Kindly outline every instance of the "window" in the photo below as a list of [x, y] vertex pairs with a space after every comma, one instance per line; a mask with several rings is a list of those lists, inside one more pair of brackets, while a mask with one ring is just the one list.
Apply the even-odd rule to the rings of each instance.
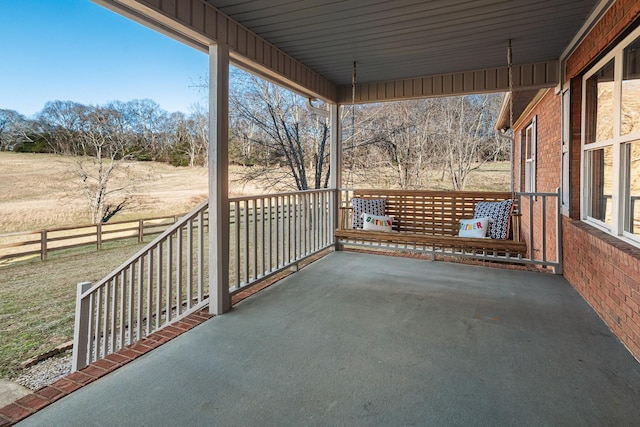
[[605, 56], [583, 79], [583, 128], [582, 155], [583, 173], [582, 177], [583, 191], [582, 218], [604, 230], [640, 246], [640, 28], [638, 28], [620, 44]]
[[535, 116], [532, 121], [525, 129], [522, 142], [523, 146], [523, 152], [525, 156], [525, 187], [524, 192], [536, 192], [536, 132], [537, 134], [536, 124], [537, 120]]

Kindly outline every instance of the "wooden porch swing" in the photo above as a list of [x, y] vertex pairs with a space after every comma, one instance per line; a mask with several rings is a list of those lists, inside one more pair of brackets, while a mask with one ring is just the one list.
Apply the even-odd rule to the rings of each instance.
[[[513, 186], [513, 170], [512, 173], [512, 192], [429, 191], [381, 190], [354, 190], [352, 202], [354, 206], [341, 206], [335, 237], [338, 243], [370, 246], [375, 245], [389, 249], [405, 249], [425, 251], [435, 253], [469, 256], [478, 258], [519, 259], [527, 254], [527, 243], [520, 240], [520, 217]], [[477, 208], [479, 203], [484, 203], [484, 207], [508, 204], [508, 212], [502, 212], [493, 218], [488, 218], [491, 227], [501, 227], [501, 233], [492, 232], [485, 237], [470, 237], [460, 232], [464, 220], [479, 218]], [[379, 201], [384, 207], [383, 217], [389, 217], [389, 226], [383, 231], [378, 227], [366, 227], [358, 216], [372, 213], [359, 210], [355, 205], [355, 201]], [[509, 40], [507, 55], [509, 74], [509, 93], [513, 92], [511, 40]], [[354, 62], [352, 81], [352, 101], [355, 108], [356, 63]], [[512, 98], [510, 98], [510, 122], [513, 122], [513, 113]], [[355, 125], [352, 111], [352, 125], [355, 130]], [[365, 220], [371, 220], [372, 216], [368, 216]]]
[[[508, 224], [506, 239], [498, 239], [487, 237], [459, 237], [460, 221], [472, 219], [478, 203], [493, 203], [498, 204], [510, 200], [515, 205], [516, 201], [509, 192], [423, 191], [385, 190], [354, 190], [353, 198], [367, 201], [384, 200], [385, 207], [384, 214], [393, 218], [392, 231], [379, 231], [354, 228], [354, 215], [359, 215], [352, 205], [341, 207], [338, 226], [335, 232], [336, 240], [342, 244], [377, 245], [386, 249], [403, 249], [427, 251], [437, 253], [483, 257], [520, 257], [525, 255], [527, 251], [526, 243], [519, 240], [519, 215], [509, 213], [507, 218]], [[512, 206], [516, 212], [517, 206]]]

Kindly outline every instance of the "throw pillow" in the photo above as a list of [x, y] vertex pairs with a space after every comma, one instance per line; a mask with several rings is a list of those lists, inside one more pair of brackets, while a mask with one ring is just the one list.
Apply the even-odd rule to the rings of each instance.
[[352, 228], [357, 229], [363, 229], [363, 221], [362, 214], [367, 213], [374, 215], [384, 215], [385, 211], [386, 199], [370, 199], [352, 198], [352, 205], [353, 210], [352, 215]]
[[510, 225], [510, 218], [513, 206], [513, 200], [510, 199], [498, 202], [477, 202], [475, 209], [474, 218], [482, 218], [487, 217], [492, 219], [489, 225], [488, 232], [488, 236], [494, 239], [501, 239], [503, 240], [508, 238]]
[[485, 218], [466, 219], [460, 221], [460, 226], [458, 236], [462, 237], [466, 237], [485, 238], [487, 233], [488, 227], [490, 222], [490, 218], [485, 217]]
[[367, 213], [362, 214], [363, 222], [363, 229], [366, 230], [392, 232], [392, 218], [389, 216], [384, 216], [374, 215]]

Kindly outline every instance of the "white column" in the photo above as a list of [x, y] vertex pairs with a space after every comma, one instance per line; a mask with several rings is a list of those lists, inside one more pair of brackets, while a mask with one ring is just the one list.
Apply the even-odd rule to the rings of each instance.
[[[337, 228], [339, 216], [339, 210], [341, 199], [341, 195], [338, 189], [342, 188], [342, 164], [343, 160], [342, 151], [342, 125], [340, 115], [340, 104], [331, 104], [330, 109], [331, 131], [330, 164], [330, 188], [334, 189], [333, 207], [331, 210], [331, 230], [333, 232]], [[336, 249], [340, 249], [338, 246]]]
[[229, 293], [229, 212], [228, 189], [228, 103], [229, 81], [229, 50], [227, 46], [216, 44], [209, 47], [210, 74], [209, 79], [209, 152], [208, 157], [209, 169], [209, 310], [211, 314], [218, 315], [228, 311], [232, 305]]

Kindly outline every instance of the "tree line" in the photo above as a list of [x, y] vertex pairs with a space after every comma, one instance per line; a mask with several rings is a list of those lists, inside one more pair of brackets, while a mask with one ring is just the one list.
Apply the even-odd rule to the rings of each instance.
[[[108, 149], [117, 158], [165, 162], [178, 166], [200, 166], [206, 164], [206, 150], [208, 142], [208, 116], [205, 109], [194, 106], [194, 111], [189, 114], [180, 112], [168, 113], [152, 100], [145, 99], [126, 102], [117, 101], [102, 105], [87, 105], [70, 101], [51, 101], [46, 103], [43, 109], [32, 118], [27, 118], [13, 110], [0, 110], [0, 150], [9, 151], [39, 152], [77, 156], [95, 156], [99, 147]], [[108, 139], [99, 143], [96, 139], [98, 135], [108, 135]]]
[[[127, 189], [110, 187], [110, 178], [130, 160], [166, 162], [176, 166], [206, 166], [208, 150], [208, 113], [205, 107], [194, 106], [191, 113], [167, 112], [154, 101], [146, 99], [92, 106], [69, 101], [50, 101], [31, 119], [11, 110], [0, 110], [0, 150], [54, 153], [72, 156], [79, 191], [86, 197], [93, 222], [105, 222], [132, 203]], [[350, 187], [353, 183], [371, 180], [376, 184], [407, 189], [427, 188], [434, 171], [439, 171], [441, 180], [449, 179], [454, 189], [464, 189], [470, 173], [484, 162], [509, 159], [510, 144], [493, 129], [503, 94], [477, 95], [346, 106], [341, 107], [343, 146], [343, 187]], [[328, 105], [305, 99], [278, 86], [233, 68], [230, 95], [229, 150], [231, 163], [246, 166], [245, 181], [260, 181], [264, 186], [281, 190], [326, 188], [329, 182], [330, 128]]]

